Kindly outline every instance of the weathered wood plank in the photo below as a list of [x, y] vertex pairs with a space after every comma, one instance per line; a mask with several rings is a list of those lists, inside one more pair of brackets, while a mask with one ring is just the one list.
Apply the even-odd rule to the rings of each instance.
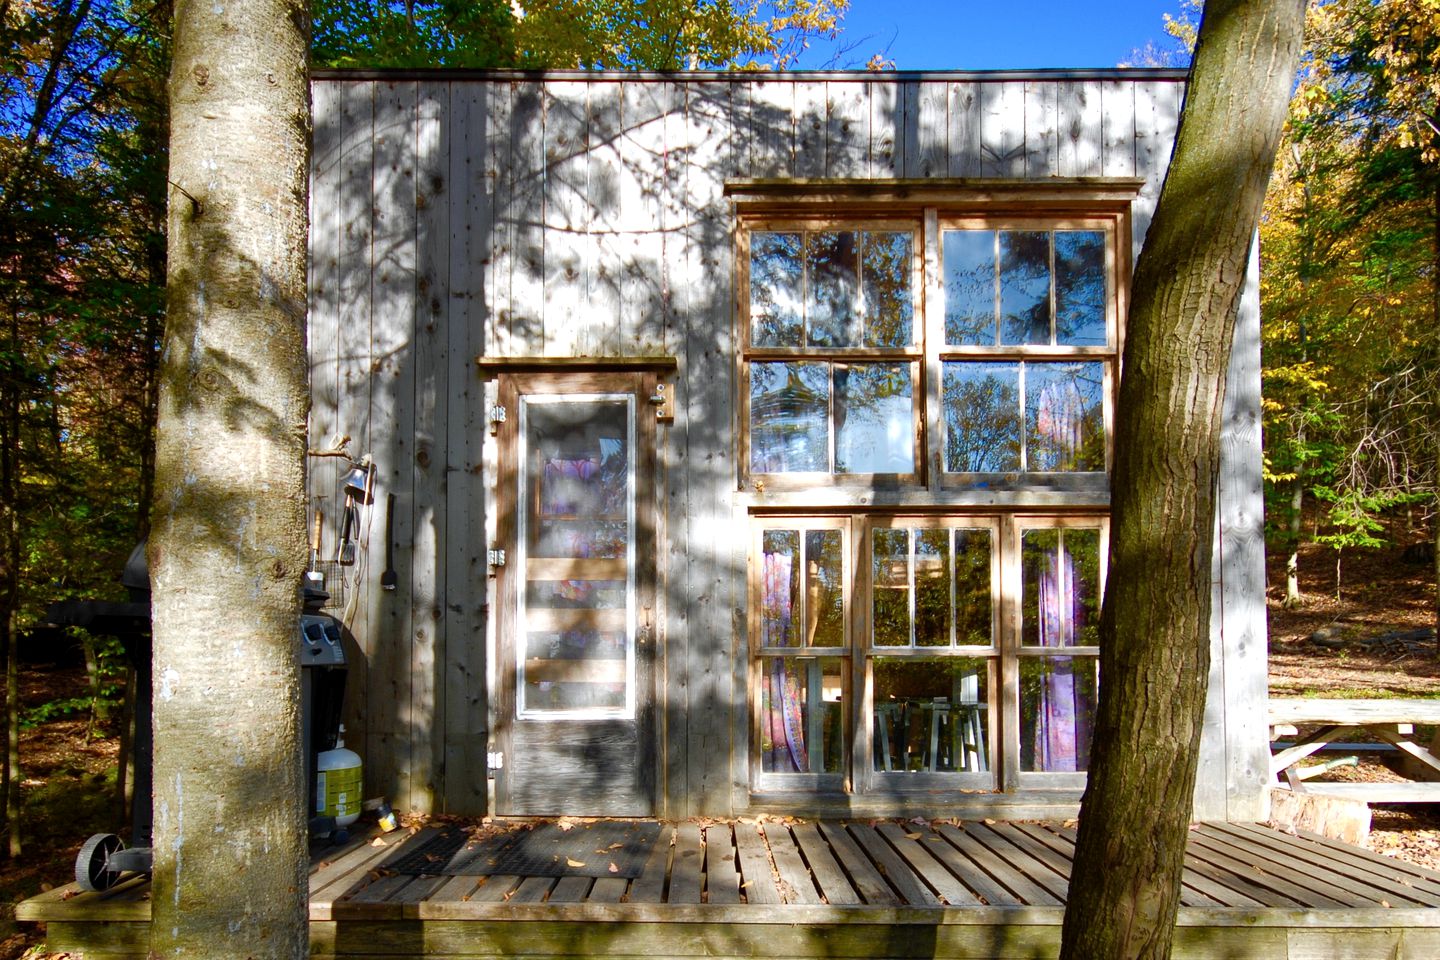
[[787, 178], [793, 175], [795, 160], [794, 101], [794, 83], [789, 80], [761, 80], [750, 86], [748, 128], [751, 148], [750, 175], [759, 178]]
[[546, 355], [544, 317], [545, 237], [545, 103], [540, 82], [525, 81], [513, 83], [509, 116], [511, 149], [510, 156], [508, 209], [505, 216], [511, 232], [509, 320], [509, 355], [531, 356]]
[[585, 258], [583, 236], [589, 230], [588, 149], [588, 84], [576, 81], [554, 81], [543, 84], [544, 120], [543, 306], [544, 356], [575, 356], [584, 354], [590, 326], [581, 320], [589, 266]]
[[464, 902], [469, 900], [475, 891], [480, 878], [471, 876], [449, 877], [426, 901], [431, 902]]
[[1068, 885], [1068, 864], [1063, 873], [1055, 869], [1043, 859], [1033, 856], [1008, 838], [994, 831], [990, 825], [978, 823], [966, 823], [965, 833], [990, 851], [1003, 862], [1061, 901], [1065, 901]]
[[823, 177], [827, 168], [827, 139], [826, 134], [828, 119], [824, 82], [800, 80], [794, 83], [794, 99], [796, 142], [795, 173], [796, 177]]
[[941, 824], [936, 828], [940, 836], [979, 868], [974, 874], [965, 873], [966, 881], [993, 905], [1025, 904], [1047, 906], [1061, 906], [1062, 901], [1020, 871], [1013, 868], [988, 847], [969, 835], [964, 829], [948, 824]]
[[779, 886], [783, 901], [788, 904], [813, 904], [821, 902], [810, 870], [806, 865], [796, 844], [789, 831], [784, 825], [772, 823], [761, 827], [780, 880]]
[[1376, 803], [1440, 803], [1440, 783], [1414, 782], [1310, 782], [1306, 787], [1308, 792]]
[[1273, 831], [1253, 825], [1218, 823], [1206, 823], [1199, 828], [1208, 834], [1231, 837], [1248, 845], [1263, 847], [1274, 855], [1270, 858], [1291, 864], [1295, 869], [1324, 876], [1336, 883], [1343, 883], [1364, 894], [1373, 902], [1388, 900], [1391, 905], [1414, 904], [1422, 906], [1440, 906], [1440, 897], [1417, 885], [1400, 883], [1362, 867], [1348, 867], [1303, 841], [1283, 839]]
[[981, 176], [1023, 178], [1025, 171], [1024, 82], [1010, 81], [991, 81], [980, 85], [981, 139]]
[[712, 904], [737, 904], [741, 902], [740, 891], [740, 875], [737, 866], [736, 853], [731, 825], [718, 823], [705, 829], [705, 902]]
[[[661, 785], [661, 813], [668, 817], [684, 816], [689, 806], [690, 605], [688, 591], [691, 585], [689, 548], [690, 522], [689, 432], [690, 406], [687, 396], [676, 399], [675, 422], [658, 430], [657, 465], [661, 479], [659, 530], [663, 534], [657, 582], [664, 628], [664, 643], [659, 645], [657, 704], [667, 735], [663, 741], [665, 781]], [[664, 102], [665, 173], [661, 189], [663, 351], [689, 369], [689, 319], [693, 311], [689, 276], [690, 240], [694, 229], [688, 209], [690, 159], [693, 149], [686, 96], [683, 85], [666, 83], [662, 87]]]
[[[1440, 893], [1440, 876], [1433, 871], [1389, 857], [1383, 857], [1370, 851], [1347, 844], [1302, 829], [1297, 835], [1299, 839], [1323, 849], [1326, 856], [1332, 857], [1346, 869], [1366, 869], [1383, 877], [1391, 878], [1400, 883], [1414, 886], [1428, 893]], [[1256, 825], [1255, 829], [1268, 829]]]
[[701, 903], [703, 859], [700, 828], [695, 824], [687, 822], [679, 825], [676, 830], [673, 860], [667, 903]]
[[948, 146], [949, 142], [949, 85], [943, 82], [932, 82], [906, 83], [903, 88], [906, 106], [906, 119], [903, 166], [904, 176], [922, 178], [949, 176]]
[[783, 902], [772, 871], [767, 849], [758, 825], [741, 821], [735, 824], [734, 834], [737, 853], [741, 868], [742, 879], [741, 888], [749, 904], [779, 904]]
[[[311, 406], [308, 425], [309, 447], [328, 446], [332, 438], [340, 435], [339, 335], [340, 325], [340, 254], [344, 235], [340, 218], [343, 186], [343, 156], [341, 100], [346, 90], [345, 85], [320, 83], [313, 87], [314, 142], [310, 194], [308, 352], [310, 364]], [[338, 458], [311, 458], [307, 463], [307, 503], [311, 516], [337, 488]], [[307, 530], [313, 530], [313, 521], [307, 521]]]
[[611, 221], [618, 233], [610, 245], [617, 256], [620, 279], [620, 315], [618, 351], [633, 355], [660, 354], [664, 351], [665, 328], [664, 219], [664, 187], [667, 157], [665, 139], [666, 113], [674, 107], [666, 85], [622, 85], [621, 105], [623, 136], [616, 159], [621, 171], [618, 209], [611, 212]]
[[1343, 906], [1339, 902], [1315, 893], [1303, 886], [1259, 868], [1243, 859], [1237, 859], [1227, 850], [1206, 842], [1205, 838], [1193, 835], [1186, 849], [1197, 860], [1218, 868], [1232, 876], [1215, 878], [1233, 888], [1238, 882], [1245, 885], [1241, 889], [1270, 906]]
[[635, 258], [634, 240], [646, 211], [639, 191], [627, 190], [627, 154], [638, 159], [640, 152], [626, 135], [622, 101], [625, 85], [615, 82], [589, 83], [585, 195], [582, 199], [585, 234], [575, 238], [582, 251], [583, 281], [576, 318], [576, 355], [614, 356], [633, 351], [631, 333], [626, 322], [623, 291]]
[[1191, 832], [1194, 844], [1231, 857], [1235, 862], [1249, 864], [1253, 871], [1292, 878], [1297, 887], [1329, 900], [1331, 904], [1318, 904], [1307, 900], [1306, 905], [1335, 905], [1351, 907], [1367, 907], [1379, 905], [1380, 898], [1372, 891], [1362, 892], [1360, 888], [1336, 882], [1340, 877], [1298, 868], [1293, 859], [1276, 853], [1273, 849], [1244, 837], [1206, 829], [1202, 826]]
[[849, 834], [843, 824], [822, 821], [817, 827], [845, 869], [865, 903], [872, 905], [895, 905], [901, 902], [894, 891]]
[[968, 81], [960, 81], [949, 84], [948, 127], [948, 153], [949, 175], [953, 177], [977, 177], [982, 171], [981, 122], [981, 84]]
[[336, 903], [365, 903], [376, 904], [386, 902], [414, 879], [411, 875], [396, 875], [378, 877], [358, 890], [348, 892], [336, 899]]
[[900, 894], [904, 902], [913, 906], [938, 906], [940, 901], [916, 876], [912, 870], [879, 834], [869, 825], [852, 823], [848, 825], [848, 832], [865, 851], [884, 875]]
[[1350, 699], [1268, 698], [1266, 702], [1267, 723], [1278, 724], [1322, 723], [1341, 725], [1356, 725], [1413, 723], [1435, 725], [1440, 724], [1440, 701], [1416, 699]]
[[549, 896], [549, 902], [556, 903], [570, 903], [579, 902], [587, 898], [594, 880], [588, 877], [571, 876], [559, 878]]
[[918, 830], [908, 830], [895, 822], [881, 824], [877, 831], [885, 837], [906, 862], [946, 904], [954, 906], [979, 904], [975, 894], [947, 869], [930, 847], [919, 842], [926, 835]]
[[1024, 107], [1025, 145], [1025, 175], [1030, 179], [1037, 180], [1056, 175], [1058, 168], [1059, 126], [1057, 85], [1054, 81], [1025, 81]]
[[595, 880], [589, 896], [589, 902], [604, 904], [621, 902], [625, 895], [630, 882], [620, 877], [603, 877]]
[[519, 904], [544, 902], [558, 881], [554, 878], [544, 877], [528, 877], [523, 879], [510, 897], [508, 902]]
[[638, 878], [634, 880], [629, 889], [629, 901], [639, 903], [658, 903], [664, 899], [665, 884], [669, 871], [671, 851], [675, 842], [675, 829], [671, 827], [664, 827], [654, 843]]
[[1057, 174], [1063, 177], [1084, 177], [1101, 176], [1103, 169], [1103, 113], [1101, 84], [1097, 81], [1063, 81], [1057, 85], [1057, 98], [1059, 139], [1057, 153]]
[[1129, 177], [1135, 175], [1135, 96], [1133, 83], [1120, 80], [1101, 81], [1102, 128], [1101, 133], [1101, 170], [1104, 177]]
[[826, 903], [834, 905], [857, 905], [862, 902], [853, 888], [828, 845], [820, 835], [815, 823], [801, 821], [791, 825], [791, 832], [800, 848]]
[[903, 169], [903, 149], [904, 107], [900, 86], [891, 82], [870, 82], [868, 92], [870, 141], [869, 146], [869, 176], [874, 179], [891, 179], [897, 177]]
[[826, 175], [833, 178], [855, 178], [868, 176], [870, 133], [870, 111], [867, 96], [868, 84], [848, 81], [842, 82], [833, 81], [826, 84], [827, 109], [826, 136]]
[[734, 556], [738, 545], [719, 533], [732, 527], [734, 420], [729, 414], [733, 400], [733, 241], [723, 183], [734, 171], [730, 147], [735, 132], [727, 84], [702, 82], [687, 85], [687, 120], [693, 153], [687, 170], [688, 196], [694, 215], [687, 230], [687, 268], [686, 363], [706, 375], [693, 381], [678, 401], [686, 406], [686, 463], [690, 488], [690, 509], [687, 516], [689, 552], [682, 566], [688, 581], [683, 594], [690, 607], [686, 656], [688, 715], [706, 721], [688, 724], [685, 765], [688, 787], [684, 792], [687, 814], [729, 809], [737, 771], [731, 766], [744, 760], [735, 750], [736, 724], [743, 724], [744, 707], [730, 712], [737, 699], [732, 689], [737, 589], [743, 588], [743, 563]]
[[454, 83], [451, 88], [452, 140], [448, 193], [450, 212], [449, 305], [446, 388], [442, 431], [446, 468], [443, 479], [446, 518], [443, 530], [442, 570], [444, 603], [439, 606], [445, 628], [442, 664], [443, 728], [440, 737], [443, 790], [440, 807], [449, 814], [477, 816], [488, 812], [487, 755], [489, 722], [484, 659], [486, 592], [476, 586], [485, 583], [486, 516], [483, 478], [484, 390], [473, 368], [473, 358], [488, 351], [487, 332], [496, 329], [486, 284], [495, 280], [494, 190], [491, 141], [497, 139], [491, 107], [504, 94], [508, 105], [508, 85]]
[[508, 902], [521, 880], [519, 876], [509, 875], [494, 875], [484, 880], [470, 896], [470, 903], [493, 903]]
[[[373, 311], [372, 220], [373, 191], [372, 174], [377, 144], [374, 128], [375, 83], [359, 82], [343, 85], [341, 96], [341, 189], [338, 195], [340, 232], [337, 351], [338, 431], [355, 438], [367, 437], [370, 423], [371, 367], [371, 332]], [[345, 718], [350, 742], [362, 748], [362, 756], [375, 756], [380, 746], [376, 724], [372, 721], [371, 664], [379, 643], [369, 605], [355, 599], [352, 595], [338, 612], [354, 634], [360, 656], [347, 672]], [[334, 557], [343, 519], [337, 473], [332, 473], [329, 487], [320, 490], [317, 504], [324, 514], [322, 560]], [[384, 794], [380, 764], [365, 764], [366, 797]], [[334, 609], [342, 606], [339, 602], [341, 585], [329, 584]], [[312, 441], [328, 447], [335, 437], [312, 437]], [[353, 444], [348, 448], [355, 456], [361, 452]]]
[[[417, 83], [395, 79], [376, 85], [372, 267], [371, 388], [369, 429], [356, 434], [375, 460], [377, 488], [394, 493], [401, 504], [413, 504], [413, 449], [415, 406], [415, 320], [417, 312], [417, 254], [416, 151]], [[370, 655], [371, 752], [365, 758], [374, 769], [378, 791], [401, 809], [425, 809], [426, 798], [416, 789], [411, 751], [412, 726], [418, 721], [412, 697], [413, 661], [410, 591], [381, 592], [378, 588], [379, 564], [368, 563], [351, 568], [351, 576], [363, 576], [363, 595], [373, 646]], [[408, 509], [396, 511], [394, 537], [402, 546], [396, 553], [396, 570], [401, 583], [412, 583], [413, 513]], [[359, 510], [360, 528], [355, 535], [368, 537], [374, 506]]]
[[[418, 84], [416, 130], [417, 280], [413, 352], [406, 362], [413, 364], [414, 416], [409, 448], [412, 479], [409, 600], [411, 607], [409, 720], [412, 787], [410, 809], [428, 813], [437, 808], [437, 787], [444, 765], [446, 726], [444, 670], [447, 626], [444, 564], [450, 522], [447, 493], [449, 440], [447, 426], [451, 389], [448, 377], [450, 336], [450, 196], [449, 157], [455, 149], [449, 138], [449, 84], [426, 82]], [[385, 558], [385, 517], [380, 503], [373, 507], [372, 570]], [[407, 509], [397, 496], [398, 512]], [[397, 532], [407, 526], [397, 521]]]

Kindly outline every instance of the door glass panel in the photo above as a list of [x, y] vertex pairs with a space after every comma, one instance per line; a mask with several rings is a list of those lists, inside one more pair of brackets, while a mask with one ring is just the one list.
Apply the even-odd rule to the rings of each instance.
[[519, 612], [520, 644], [517, 659], [517, 708], [520, 716], [631, 716], [634, 709], [634, 463], [633, 398], [628, 395], [527, 396], [521, 399], [521, 566], [526, 581]]

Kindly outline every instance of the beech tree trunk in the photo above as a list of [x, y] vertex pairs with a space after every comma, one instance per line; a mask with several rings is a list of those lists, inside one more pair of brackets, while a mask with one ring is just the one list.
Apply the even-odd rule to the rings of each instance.
[[154, 854], [151, 956], [167, 958], [306, 958], [307, 839], [300, 733], [297, 636], [301, 578], [306, 562], [303, 479], [308, 390], [305, 345], [308, 151], [310, 130], [307, 77], [308, 6], [301, 0], [181, 0], [175, 4], [172, 63], [166, 330], [160, 377], [153, 528], [150, 545], [154, 638]]
[[1212, 0], [1206, 3], [1175, 153], [1137, 266], [1132, 290], [1116, 421], [1109, 573], [1100, 626], [1102, 687], [1063, 932], [1061, 957], [1070, 960], [1164, 958], [1170, 954], [1196, 771], [1208, 675], [1211, 566], [1221, 404], [1236, 314], [1251, 245], [1286, 111], [1300, 48], [1304, 0]]

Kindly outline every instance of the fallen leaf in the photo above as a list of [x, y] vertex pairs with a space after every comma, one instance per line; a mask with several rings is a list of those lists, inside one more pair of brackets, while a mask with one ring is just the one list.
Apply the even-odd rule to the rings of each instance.
[[579, 868], [586, 866], [586, 863], [581, 861], [575, 860], [567, 857], [566, 862], [568, 867]]
[[985, 818], [982, 822], [987, 825], [995, 825], [997, 821], [989, 818]]
[[384, 839], [378, 836], [369, 844], [373, 847], [383, 847], [388, 845]]
[[617, 864], [611, 861], [608, 866], [608, 871], [611, 873], [619, 873], [619, 868]]
[[1380, 902], [1383, 907], [1388, 909], [1391, 907], [1390, 903], [1386, 900], [1382, 899]]
[[618, 849], [624, 846], [624, 842], [615, 842], [610, 845], [607, 849], [612, 850]]
[[905, 835], [906, 839], [914, 840], [918, 840], [922, 838], [922, 834], [917, 832], [907, 833]]

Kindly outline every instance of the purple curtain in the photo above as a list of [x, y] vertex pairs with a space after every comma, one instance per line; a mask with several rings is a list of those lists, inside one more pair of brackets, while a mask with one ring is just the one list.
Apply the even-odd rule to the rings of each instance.
[[[804, 733], [804, 696], [798, 676], [788, 668], [791, 661], [778, 657], [767, 657], [764, 677], [766, 706], [762, 720], [764, 736], [764, 770], [778, 772], [806, 772], [809, 768]], [[789, 646], [792, 642], [793, 611], [792, 582], [793, 558], [788, 553], [765, 553], [763, 557], [761, 615], [761, 644], [767, 646]]]
[[[1085, 769], [1090, 738], [1091, 707], [1075, 673], [1075, 659], [1057, 657], [1044, 660], [1048, 670], [1041, 680], [1035, 731], [1035, 760], [1037, 770], [1069, 772]], [[1064, 545], [1063, 532], [1055, 550], [1045, 557], [1037, 585], [1039, 644], [1045, 647], [1073, 647], [1081, 628], [1084, 610], [1076, 589], [1075, 565]]]

